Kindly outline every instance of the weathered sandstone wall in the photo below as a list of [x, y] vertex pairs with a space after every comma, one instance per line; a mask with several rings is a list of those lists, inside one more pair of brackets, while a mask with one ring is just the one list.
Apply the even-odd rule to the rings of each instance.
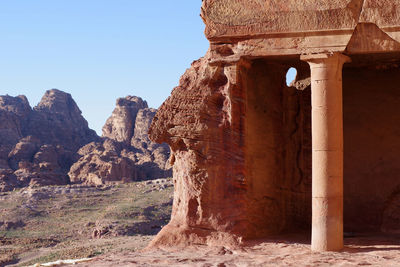
[[[197, 242], [205, 243], [222, 242], [240, 242], [241, 238], [255, 238], [264, 237], [269, 234], [308, 228], [310, 218], [310, 181], [311, 177], [310, 144], [310, 98], [309, 90], [301, 91], [286, 86], [285, 77], [289, 64], [259, 60], [243, 62], [237, 67], [221, 67], [208, 65], [208, 56], [194, 62], [181, 79], [180, 84], [159, 110], [150, 129], [150, 137], [157, 142], [167, 142], [171, 147], [174, 167], [175, 198], [171, 222], [165, 227], [154, 241], [153, 245], [181, 244]], [[307, 69], [299, 62], [302, 73], [298, 77], [307, 76]]]

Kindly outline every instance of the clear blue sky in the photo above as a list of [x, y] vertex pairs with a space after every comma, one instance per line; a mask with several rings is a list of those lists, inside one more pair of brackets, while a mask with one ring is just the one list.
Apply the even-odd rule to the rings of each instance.
[[114, 108], [116, 98], [128, 95], [137, 95], [148, 101], [149, 105], [156, 108], [169, 96], [171, 91], [178, 83], [180, 77], [190, 65], [192, 61], [204, 55], [208, 47], [208, 42], [204, 36], [204, 25], [199, 15], [201, 0], [175, 0], [171, 1], [161, 0], [146, 1], [130, 0], [0, 0], [0, 95], [7, 94], [15, 96], [21, 94], [26, 95], [32, 106], [36, 105], [47, 89], [55, 88], [71, 93], [92, 128], [100, 133], [103, 124]]
[[32, 106], [36, 105], [46, 90], [56, 88], [71, 93], [92, 128], [100, 134], [103, 124], [114, 108], [116, 98], [131, 95], [139, 96], [148, 101], [150, 107], [158, 108], [178, 83], [180, 77], [193, 61], [205, 54], [209, 44], [204, 35], [204, 25], [199, 15], [201, 4], [201, 0], [155, 0], [151, 1], [127, 0], [1, 0], [0, 5], [0, 95], [8, 94], [14, 96], [23, 94], [27, 96]]

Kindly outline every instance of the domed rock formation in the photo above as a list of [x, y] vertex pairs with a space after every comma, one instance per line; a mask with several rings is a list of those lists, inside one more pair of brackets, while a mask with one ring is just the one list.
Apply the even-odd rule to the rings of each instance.
[[132, 96], [117, 99], [115, 108], [111, 116], [107, 120], [103, 128], [103, 137], [101, 141], [89, 143], [78, 151], [81, 157], [71, 168], [69, 174], [71, 182], [95, 185], [113, 182], [123, 182], [170, 177], [172, 173], [171, 169], [167, 162], [169, 157], [169, 147], [165, 144], [157, 144], [149, 140], [147, 132], [157, 110], [148, 107], [147, 103], [138, 97]]
[[75, 102], [69, 94], [56, 89], [52, 89], [46, 92], [39, 104], [32, 109], [25, 96], [12, 97], [7, 95], [0, 98], [0, 191], [7, 191], [19, 186], [38, 185], [67, 184], [69, 180], [67, 173], [70, 167], [78, 158], [77, 151], [80, 147], [99, 138], [93, 130], [89, 129], [88, 124]]

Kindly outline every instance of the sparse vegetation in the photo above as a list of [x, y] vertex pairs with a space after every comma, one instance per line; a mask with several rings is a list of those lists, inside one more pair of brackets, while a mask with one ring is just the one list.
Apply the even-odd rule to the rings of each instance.
[[16, 266], [23, 266], [63, 259], [91, 257], [109, 252], [133, 251], [145, 247], [154, 235], [168, 222], [171, 211], [173, 189], [171, 179], [161, 179], [159, 180], [96, 187], [78, 186], [54, 186], [31, 188], [0, 194], [0, 267], [9, 264], [16, 264]]

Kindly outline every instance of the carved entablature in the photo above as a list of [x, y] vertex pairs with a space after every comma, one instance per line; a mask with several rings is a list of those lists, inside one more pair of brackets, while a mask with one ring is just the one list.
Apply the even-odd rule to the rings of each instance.
[[392, 0], [291, 0], [284, 1], [278, 0], [204, 0], [201, 15], [206, 25], [206, 36], [210, 40], [213, 62], [234, 62], [243, 57], [254, 58], [272, 56], [298, 56], [303, 54], [343, 52], [350, 55], [355, 54], [368, 54], [400, 52], [400, 1]]

